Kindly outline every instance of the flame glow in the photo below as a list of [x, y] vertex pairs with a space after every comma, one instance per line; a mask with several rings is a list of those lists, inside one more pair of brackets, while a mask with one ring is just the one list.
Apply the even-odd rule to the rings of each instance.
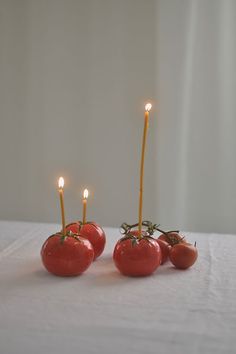
[[151, 103], [147, 103], [145, 106], [145, 111], [150, 112], [151, 108], [152, 108], [152, 104]]
[[83, 193], [83, 198], [86, 199], [87, 199], [89, 194], [88, 189], [85, 189]]
[[60, 177], [58, 181], [58, 186], [61, 190], [64, 186], [64, 178], [62, 177]]

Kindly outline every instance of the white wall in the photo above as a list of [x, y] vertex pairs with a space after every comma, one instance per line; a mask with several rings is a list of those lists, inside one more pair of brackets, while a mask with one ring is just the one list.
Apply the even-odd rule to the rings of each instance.
[[[1, 177], [0, 196], [0, 218], [41, 221], [60, 221], [59, 206], [56, 190], [57, 178], [61, 175], [65, 176], [66, 186], [65, 193], [66, 213], [69, 219], [79, 218], [81, 214], [80, 193], [86, 185], [91, 192], [88, 212], [90, 217], [105, 225], [119, 225], [124, 221], [135, 222], [137, 218], [139, 153], [143, 124], [143, 108], [146, 98], [154, 99], [155, 79], [155, 1], [129, 0], [116, 1], [104, 0], [97, 1], [59, 0], [0, 0], [0, 42], [1, 54], [0, 111], [1, 121], [0, 144]], [[155, 170], [153, 166], [155, 122], [151, 122], [147, 160], [145, 211], [145, 217], [154, 219], [156, 202], [152, 192], [155, 188]], [[154, 111], [153, 120], [157, 118]]]
[[66, 181], [65, 199], [68, 222], [81, 216], [80, 194], [86, 185], [92, 193], [89, 203], [89, 217], [105, 225], [119, 226], [123, 221], [133, 222], [137, 221], [140, 146], [143, 126], [143, 106], [147, 98], [154, 100], [148, 140], [145, 182], [144, 216], [169, 228], [175, 227], [192, 231], [223, 232], [236, 233], [236, 162], [236, 102], [235, 98], [236, 78], [235, 62], [236, 4], [233, 0], [41, 0], [0, 0], [0, 116], [1, 120], [0, 137], [0, 218], [39, 221], [60, 221], [60, 215], [56, 185], [58, 176], [63, 175]]

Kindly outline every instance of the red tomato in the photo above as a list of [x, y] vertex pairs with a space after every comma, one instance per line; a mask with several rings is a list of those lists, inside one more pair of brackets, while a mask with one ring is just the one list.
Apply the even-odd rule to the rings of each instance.
[[97, 224], [94, 222], [89, 222], [85, 224], [82, 224], [78, 221], [65, 226], [67, 231], [73, 231], [71, 232], [76, 233], [89, 240], [91, 243], [94, 249], [94, 260], [101, 255], [103, 251], [105, 246], [106, 238], [104, 230]]
[[87, 240], [81, 237], [67, 236], [63, 239], [61, 234], [56, 234], [49, 237], [45, 242], [42, 247], [41, 252], [42, 261], [45, 267], [49, 272], [59, 276], [74, 276], [78, 275], [82, 273], [89, 267], [93, 260], [94, 256], [94, 251], [91, 243]]
[[136, 230], [130, 232], [135, 237], [122, 240], [121, 238], [116, 245], [113, 254], [113, 259], [115, 264], [118, 269], [123, 275], [132, 276], [146, 276], [151, 274], [157, 269], [160, 264], [161, 260], [161, 252], [160, 248], [158, 244], [155, 240], [151, 238], [143, 237], [139, 240], [136, 236], [138, 231]]
[[187, 243], [182, 243], [174, 245], [171, 249], [169, 256], [170, 260], [176, 268], [182, 269], [186, 269], [192, 266], [196, 261], [198, 256], [198, 252], [196, 247], [191, 244]]
[[168, 260], [169, 256], [169, 254], [171, 246], [167, 242], [162, 239], [158, 239], [155, 241], [157, 241], [160, 247], [161, 251], [161, 256], [162, 254], [161, 260], [161, 264], [163, 264]]
[[175, 246], [173, 245], [183, 242], [181, 243], [185, 243], [186, 242], [185, 237], [176, 232], [171, 232], [166, 234], [162, 234], [157, 238], [163, 240], [170, 244], [171, 246]]

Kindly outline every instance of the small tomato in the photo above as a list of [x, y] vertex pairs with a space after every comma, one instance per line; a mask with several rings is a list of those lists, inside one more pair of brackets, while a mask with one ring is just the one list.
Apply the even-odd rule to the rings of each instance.
[[192, 266], [196, 261], [198, 257], [198, 252], [196, 247], [191, 244], [187, 243], [181, 243], [174, 245], [171, 249], [169, 255], [170, 260], [175, 267], [179, 269], [186, 269]]
[[105, 247], [106, 239], [105, 233], [104, 231], [97, 223], [93, 222], [88, 222], [84, 224], [80, 223], [82, 222], [77, 221], [66, 226], [66, 230], [78, 234], [83, 237], [89, 240], [91, 243], [94, 249], [94, 260], [101, 255]]
[[156, 240], [160, 247], [161, 251], [161, 264], [163, 264], [168, 260], [169, 256], [169, 254], [171, 246], [167, 242], [162, 239], [158, 239]]
[[185, 237], [176, 232], [169, 232], [171, 233], [161, 234], [158, 238], [158, 239], [163, 240], [170, 244], [172, 246], [179, 243], [184, 243], [186, 242]]

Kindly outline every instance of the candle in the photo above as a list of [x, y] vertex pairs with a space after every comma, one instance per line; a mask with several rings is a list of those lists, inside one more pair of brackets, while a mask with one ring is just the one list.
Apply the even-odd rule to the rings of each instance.
[[64, 203], [64, 193], [63, 189], [64, 185], [64, 178], [62, 177], [60, 177], [58, 181], [59, 193], [60, 198], [61, 214], [62, 227], [62, 231], [63, 235], [66, 235], [66, 227], [65, 220]]
[[86, 222], [86, 218], [87, 206], [87, 201], [88, 195], [89, 193], [87, 189], [85, 189], [83, 193], [83, 224], [87, 223]]
[[141, 156], [140, 173], [140, 180], [139, 199], [139, 214], [138, 237], [141, 238], [142, 232], [142, 216], [143, 198], [143, 188], [144, 168], [144, 163], [145, 155], [146, 141], [147, 133], [149, 122], [149, 113], [152, 107], [152, 105], [151, 103], [147, 103], [145, 106], [145, 115], [143, 135], [142, 148]]

